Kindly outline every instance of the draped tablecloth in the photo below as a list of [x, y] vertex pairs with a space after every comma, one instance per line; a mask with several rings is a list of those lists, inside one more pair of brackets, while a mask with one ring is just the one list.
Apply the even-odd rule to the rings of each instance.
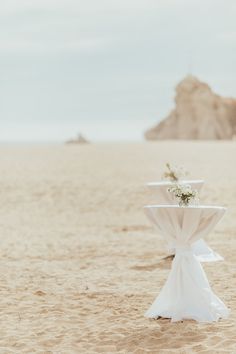
[[[168, 193], [168, 188], [172, 187], [177, 184], [175, 182], [167, 181], [162, 181], [158, 182], [150, 182], [146, 184], [150, 193], [150, 203], [160, 204], [176, 204], [176, 200], [173, 194], [169, 192]], [[187, 184], [191, 186], [191, 187], [199, 192], [203, 186], [204, 182], [203, 180], [181, 180], [177, 182], [179, 185], [183, 185]]]
[[[146, 184], [151, 194], [151, 201], [156, 204], [161, 205], [176, 204], [176, 200], [172, 193], [168, 192], [168, 188], [169, 188], [176, 184], [176, 183], [168, 181], [163, 181], [159, 182], [151, 182]], [[211, 249], [204, 240], [200, 239], [194, 243], [193, 248], [194, 246], [194, 252], [199, 258], [203, 262], [207, 262], [223, 260], [223, 257], [218, 254]], [[178, 184], [189, 184], [191, 187], [199, 192], [204, 184], [204, 180], [183, 180], [178, 182]], [[171, 243], [167, 243], [167, 252], [170, 254], [175, 254], [175, 249]], [[149, 218], [155, 226], [155, 221], [150, 213], [147, 214]]]
[[148, 206], [144, 208], [150, 210], [155, 220], [157, 229], [167, 240], [175, 246], [176, 253], [169, 276], [165, 284], [160, 293], [145, 315], [146, 317], [153, 318], [162, 317], [169, 318], [173, 321], [178, 321], [184, 319], [193, 319], [202, 322], [209, 322], [216, 321], [220, 318], [227, 318], [229, 311], [222, 301], [217, 297], [211, 289], [204, 271], [198, 259], [193, 252], [192, 246], [197, 240], [206, 236], [213, 228], [221, 218], [225, 212], [225, 208], [221, 207], [201, 206], [195, 206], [181, 207], [173, 206]]

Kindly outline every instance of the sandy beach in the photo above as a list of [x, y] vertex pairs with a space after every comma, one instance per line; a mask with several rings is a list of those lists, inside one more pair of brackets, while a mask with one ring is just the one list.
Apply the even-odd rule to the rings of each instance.
[[[0, 311], [0, 353], [61, 353], [65, 354], [80, 353], [84, 354], [103, 353], [236, 353], [236, 265], [236, 142], [164, 142], [70, 145], [0, 145], [0, 235], [1, 239], [0, 256]], [[213, 324], [201, 324], [191, 321], [172, 323], [167, 319], [150, 320], [142, 316], [163, 286], [172, 262], [167, 259], [159, 237], [144, 214], [143, 207], [150, 199], [144, 183], [160, 179], [166, 161], [183, 165], [191, 172], [191, 178], [203, 178], [206, 182], [202, 192], [201, 202], [205, 204], [227, 206], [227, 213], [208, 238], [209, 245], [226, 259], [222, 262], [207, 263], [203, 265], [213, 289], [231, 309], [230, 318]]]

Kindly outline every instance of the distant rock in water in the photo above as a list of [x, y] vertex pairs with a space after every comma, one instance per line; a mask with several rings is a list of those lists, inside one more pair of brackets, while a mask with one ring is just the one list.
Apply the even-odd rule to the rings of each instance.
[[176, 95], [175, 100], [176, 106], [174, 110], [170, 112], [169, 116], [152, 128], [145, 132], [145, 139], [150, 140], [175, 139], [204, 139], [208, 140], [221, 139], [234, 139], [236, 135], [236, 99], [224, 98], [212, 92], [211, 88], [205, 83], [201, 82], [196, 78], [189, 75], [176, 86]]
[[65, 143], [70, 144], [85, 144], [90, 142], [81, 134], [77, 134], [79, 135], [74, 139], [69, 140]]

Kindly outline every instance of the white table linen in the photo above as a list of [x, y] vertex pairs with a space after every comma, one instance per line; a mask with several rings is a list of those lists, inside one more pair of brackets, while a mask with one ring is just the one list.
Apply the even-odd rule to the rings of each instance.
[[[159, 182], [150, 182], [146, 184], [151, 194], [150, 201], [152, 201], [156, 204], [161, 205], [176, 204], [176, 200], [172, 193], [168, 192], [168, 188], [172, 187], [176, 183], [168, 181], [163, 181]], [[204, 240], [200, 239], [194, 243], [193, 248], [194, 248], [194, 252], [198, 257], [200, 261], [205, 262], [211, 262], [216, 261], [223, 260], [223, 257], [218, 254], [211, 249]], [[182, 184], [189, 184], [192, 188], [197, 190], [199, 193], [204, 183], [204, 180], [182, 180], [177, 183]], [[175, 249], [171, 243], [167, 243], [167, 250], [168, 254], [175, 254]], [[150, 219], [155, 227], [155, 220], [153, 220], [152, 215], [148, 215]]]
[[[176, 183], [169, 181], [162, 181], [158, 182], [150, 182], [145, 185], [149, 188], [148, 189], [150, 194], [150, 203], [161, 204], [159, 205], [166, 204], [176, 204], [176, 200], [173, 194], [173, 193], [168, 192], [168, 188], [172, 187], [177, 184]], [[203, 186], [204, 182], [203, 180], [182, 180], [178, 181], [178, 185], [183, 185], [187, 184], [191, 186], [191, 187], [199, 192]]]
[[156, 224], [156, 227], [166, 240], [174, 245], [176, 250], [176, 254], [172, 263], [172, 267], [170, 273], [166, 282], [160, 293], [145, 315], [146, 317], [153, 318], [161, 317], [170, 318], [172, 322], [187, 319], [193, 319], [200, 322], [209, 322], [216, 321], [220, 318], [227, 318], [229, 311], [222, 301], [215, 295], [211, 289], [204, 271], [198, 259], [193, 252], [192, 246], [197, 240], [206, 236], [213, 228], [221, 218], [225, 211], [224, 207], [196, 206], [182, 207], [170, 205], [171, 206], [148, 206], [144, 209], [151, 211]]

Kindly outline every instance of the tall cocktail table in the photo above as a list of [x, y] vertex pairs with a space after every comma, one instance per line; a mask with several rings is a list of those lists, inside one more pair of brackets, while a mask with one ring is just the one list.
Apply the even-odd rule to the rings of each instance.
[[215, 295], [210, 286], [205, 273], [200, 262], [193, 252], [193, 244], [198, 240], [205, 237], [214, 227], [222, 217], [225, 211], [224, 207], [204, 206], [194, 206], [182, 207], [171, 205], [152, 205], [144, 207], [146, 211], [151, 212], [152, 216], [155, 220], [156, 227], [166, 240], [174, 245], [176, 252], [170, 273], [166, 282], [160, 293], [145, 315], [150, 318], [155, 318], [162, 317], [169, 318], [173, 321], [177, 321], [185, 319], [193, 319], [202, 322], [209, 322], [216, 321], [220, 318], [227, 318], [229, 311], [222, 301]]
[[[166, 205], [172, 205], [176, 204], [176, 200], [172, 193], [168, 192], [168, 188], [172, 187], [175, 183], [168, 181], [162, 181], [158, 182], [152, 182], [146, 183], [150, 193], [150, 200], [151, 204]], [[201, 239], [197, 241], [193, 244], [194, 252], [202, 262], [209, 262], [223, 260], [223, 257], [210, 248], [207, 244], [205, 240]], [[181, 185], [188, 184], [194, 189], [200, 192], [204, 182], [203, 180], [182, 180], [177, 183]], [[167, 250], [168, 254], [175, 254], [175, 250], [172, 243], [167, 243]], [[153, 220], [151, 213], [147, 213], [149, 218], [155, 227], [155, 220]]]

